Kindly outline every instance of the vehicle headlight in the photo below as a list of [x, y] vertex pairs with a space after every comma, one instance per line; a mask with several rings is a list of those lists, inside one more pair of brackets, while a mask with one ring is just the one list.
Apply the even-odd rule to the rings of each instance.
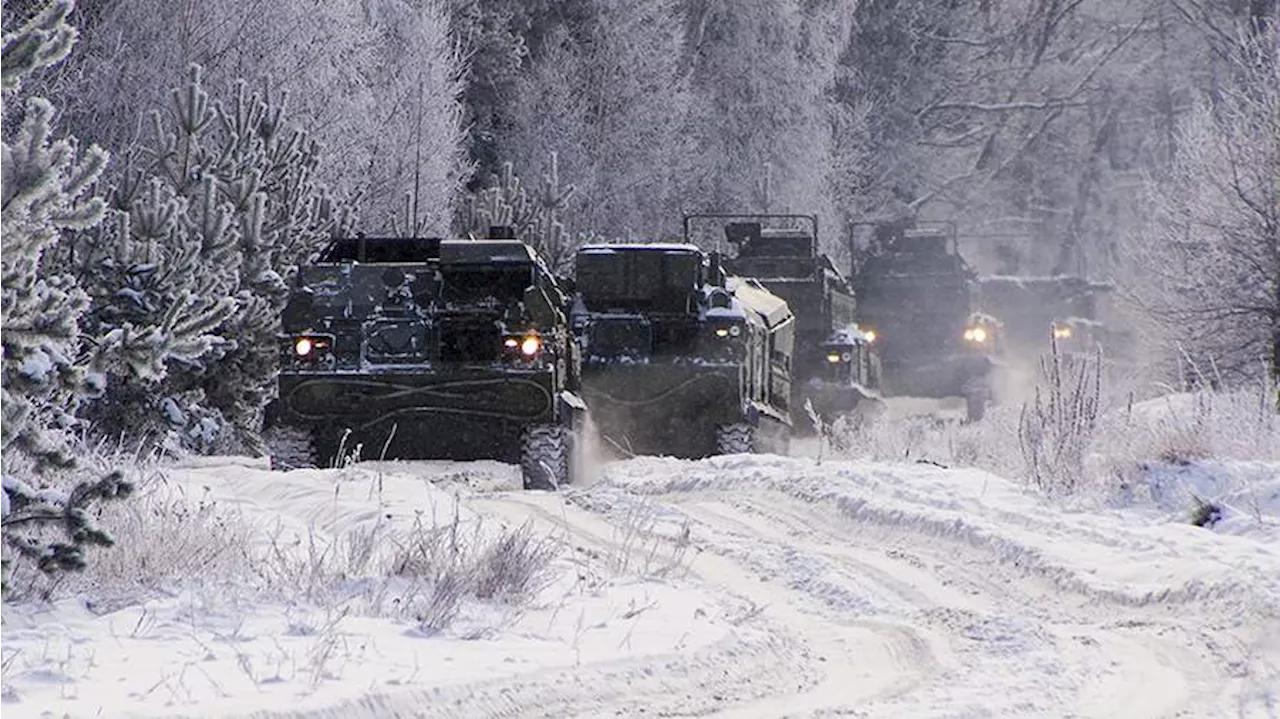
[[719, 338], [736, 337], [740, 336], [742, 332], [742, 328], [737, 325], [732, 325], [725, 327], [717, 327], [714, 331], [715, 336]]
[[839, 353], [831, 352], [826, 355], [826, 361], [829, 363], [837, 363], [841, 361], [841, 357]]
[[1055, 325], [1052, 330], [1053, 337], [1056, 339], [1069, 339], [1072, 335], [1072, 329], [1068, 326], [1063, 326]]
[[863, 332], [868, 342], [874, 343], [878, 336], [874, 330], [868, 329]]
[[963, 336], [965, 340], [981, 344], [986, 342], [989, 337], [987, 330], [983, 327], [979, 326], [966, 329]]
[[519, 346], [521, 354], [528, 358], [536, 356], [542, 349], [542, 340], [536, 335], [531, 334], [524, 337]]
[[332, 338], [327, 336], [308, 334], [294, 336], [291, 343], [292, 354], [296, 359], [312, 361], [321, 358], [331, 346]]
[[730, 332], [728, 328], [725, 327], [715, 328], [715, 336], [723, 338], [728, 337]]

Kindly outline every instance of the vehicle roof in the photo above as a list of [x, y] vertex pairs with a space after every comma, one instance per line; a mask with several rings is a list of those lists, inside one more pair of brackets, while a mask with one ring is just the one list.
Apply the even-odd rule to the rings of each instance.
[[535, 256], [531, 247], [519, 240], [493, 240], [481, 239], [447, 240], [442, 242], [440, 248], [440, 259], [442, 263], [481, 263], [510, 262], [531, 263], [535, 262]]
[[701, 254], [702, 250], [698, 246], [689, 243], [656, 241], [654, 242], [598, 243], [584, 245], [578, 249], [578, 254], [605, 254], [620, 251], [647, 251], [684, 252]]
[[325, 249], [316, 264], [333, 264], [356, 260], [364, 264], [417, 264], [437, 262], [445, 264], [495, 263], [537, 263], [537, 255], [533, 249], [521, 241], [506, 239], [457, 239], [443, 240], [439, 238], [413, 237], [355, 236], [334, 238]]

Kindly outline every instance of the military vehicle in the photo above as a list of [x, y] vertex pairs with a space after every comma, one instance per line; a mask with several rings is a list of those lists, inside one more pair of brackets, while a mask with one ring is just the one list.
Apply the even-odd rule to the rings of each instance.
[[[277, 449], [272, 462], [282, 468], [304, 465], [328, 466], [359, 445], [364, 457], [410, 459], [493, 459], [520, 463], [525, 488], [552, 488], [571, 479], [576, 432], [585, 421], [585, 406], [578, 395], [580, 364], [565, 313], [568, 298], [542, 260], [529, 246], [514, 240], [456, 240], [362, 237], [336, 239], [313, 264], [301, 267], [284, 314], [278, 396], [268, 414], [268, 425], [278, 437], [286, 428], [304, 439], [301, 447]], [[496, 227], [490, 236], [506, 234]]]
[[997, 310], [1003, 322], [1006, 347], [1010, 355], [1033, 359], [1045, 351], [1051, 337], [1061, 351], [1076, 353], [1090, 353], [1099, 345], [1107, 347], [1115, 345], [1102, 319], [1099, 306], [1112, 289], [1110, 285], [1093, 282], [1072, 274], [1045, 277], [989, 276], [980, 279], [979, 284], [983, 306]]
[[723, 238], [735, 251], [722, 262], [728, 274], [755, 278], [771, 292], [783, 298], [796, 316], [796, 343], [791, 402], [797, 432], [803, 434], [815, 430], [805, 405], [812, 407], [820, 421], [828, 424], [854, 412], [874, 414], [884, 408], [878, 392], [879, 362], [873, 350], [872, 337], [856, 328], [856, 300], [850, 284], [827, 255], [818, 253], [818, 219], [810, 215], [749, 215], [703, 214], [684, 217], [685, 241], [711, 242], [713, 233], [723, 229]]
[[796, 322], [785, 302], [754, 281], [726, 277], [716, 257], [686, 243], [652, 243], [644, 244], [590, 244], [579, 249], [575, 258], [575, 294], [570, 317], [584, 357], [582, 392], [601, 438], [628, 454], [659, 454], [690, 458], [756, 451], [786, 452], [790, 431], [790, 370]]
[[886, 395], [938, 398], [964, 397], [967, 419], [980, 420], [992, 398], [992, 377], [1003, 342], [1000, 320], [982, 311], [975, 274], [958, 253], [955, 225], [951, 223], [851, 223], [849, 240], [860, 327], [873, 334], [883, 369], [882, 388]]

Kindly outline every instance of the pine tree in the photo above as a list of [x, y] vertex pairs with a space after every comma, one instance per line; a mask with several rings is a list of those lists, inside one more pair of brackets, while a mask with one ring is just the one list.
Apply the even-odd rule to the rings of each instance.
[[[287, 278], [334, 234], [350, 227], [351, 213], [316, 180], [320, 146], [305, 133], [287, 126], [283, 102], [249, 90], [246, 82], [238, 82], [229, 103], [213, 102], [205, 88], [201, 68], [194, 65], [184, 86], [172, 91], [168, 111], [151, 113], [152, 142], [117, 174], [110, 197], [113, 221], [78, 238], [76, 267], [96, 290], [86, 324], [105, 337], [113, 360], [107, 398], [91, 412], [99, 431], [112, 435], [143, 432], [174, 446], [201, 452], [257, 451], [262, 409], [272, 396], [278, 357], [279, 317], [287, 297]], [[142, 427], [122, 424], [123, 417], [146, 418]]]
[[[0, 425], [0, 450], [4, 457], [2, 528], [5, 548], [33, 560], [42, 571], [82, 568], [85, 545], [111, 545], [110, 536], [94, 526], [85, 508], [91, 501], [126, 496], [132, 490], [117, 471], [97, 480], [80, 482], [67, 494], [50, 487], [34, 488], [35, 477], [63, 473], [77, 466], [66, 435], [75, 423], [74, 410], [85, 396], [101, 389], [101, 376], [80, 357], [80, 335], [76, 320], [88, 305], [88, 297], [71, 276], [48, 271], [45, 257], [58, 251], [65, 230], [87, 229], [102, 220], [104, 205], [91, 189], [107, 162], [107, 154], [96, 146], [81, 154], [74, 138], [52, 139], [53, 106], [42, 98], [30, 98], [14, 135], [3, 140], [1, 221], [5, 240], [0, 248], [0, 285], [3, 415]], [[6, 94], [18, 90], [24, 77], [67, 56], [76, 34], [65, 22], [73, 3], [64, 0], [55, 2], [13, 32], [3, 34], [3, 86]], [[13, 557], [4, 557], [5, 591]], [[12, 102], [5, 102], [5, 127], [10, 126]], [[43, 530], [51, 526], [60, 527], [62, 536], [51, 536]]]
[[473, 192], [464, 203], [459, 216], [460, 235], [482, 237], [492, 226], [512, 227], [516, 238], [534, 247], [554, 271], [565, 271], [570, 267], [575, 249], [584, 243], [604, 239], [597, 235], [585, 232], [575, 234], [567, 231], [561, 218], [576, 189], [573, 185], [562, 185], [559, 176], [557, 155], [553, 152], [550, 156], [548, 168], [536, 189], [527, 189], [515, 173], [511, 162], [503, 163], [502, 174], [492, 176], [488, 187]]
[[97, 434], [113, 437], [143, 438], [167, 447], [206, 451], [218, 450], [219, 434], [207, 432], [218, 420], [217, 413], [208, 409], [199, 388], [180, 386], [188, 380], [180, 370], [170, 379], [169, 367], [200, 368], [232, 351], [236, 342], [218, 333], [218, 325], [237, 310], [237, 301], [225, 292], [234, 285], [238, 244], [229, 209], [216, 201], [213, 178], [205, 177], [193, 205], [158, 178], [142, 179], [142, 173], [127, 169], [109, 194], [111, 220], [79, 236], [73, 265], [91, 295], [91, 306], [81, 323], [85, 333], [98, 338], [107, 378], [103, 395], [82, 412]]

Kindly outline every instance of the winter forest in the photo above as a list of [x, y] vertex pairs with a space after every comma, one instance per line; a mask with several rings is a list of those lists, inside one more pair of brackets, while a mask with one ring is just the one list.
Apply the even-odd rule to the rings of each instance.
[[1244, 390], [1275, 410], [1280, 348], [1280, 3], [1271, 0], [78, 0], [3, 0], [3, 436], [6, 588], [13, 556], [49, 573], [84, 568], [89, 547], [114, 541], [94, 520], [101, 506], [137, 491], [118, 457], [263, 456], [262, 416], [275, 391], [280, 315], [297, 269], [338, 234], [464, 237], [496, 224], [513, 224], [557, 271], [568, 272], [575, 248], [588, 241], [679, 239], [685, 212], [786, 212], [818, 215], [822, 250], [847, 263], [846, 227], [855, 222], [911, 219], [955, 221], [962, 254], [981, 274], [1035, 276], [1077, 275], [1115, 287], [1111, 321], [1128, 331], [1139, 379], [1124, 389], [1130, 405], [1164, 390]]

